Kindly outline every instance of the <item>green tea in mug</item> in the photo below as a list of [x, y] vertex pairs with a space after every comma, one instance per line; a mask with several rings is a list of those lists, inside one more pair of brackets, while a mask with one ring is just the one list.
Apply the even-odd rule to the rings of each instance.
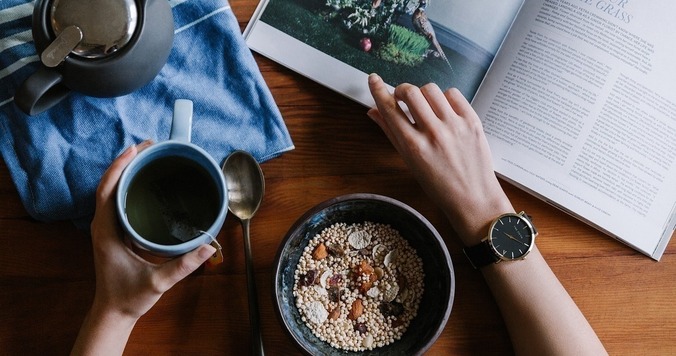
[[168, 156], [156, 159], [140, 169], [130, 184], [127, 195], [125, 209], [129, 223], [136, 232], [145, 239], [158, 244], [171, 245], [182, 243], [198, 236], [202, 231], [207, 231], [217, 218], [222, 203], [219, 198], [218, 189], [209, 173], [202, 167], [196, 163], [186, 158], [178, 156]]

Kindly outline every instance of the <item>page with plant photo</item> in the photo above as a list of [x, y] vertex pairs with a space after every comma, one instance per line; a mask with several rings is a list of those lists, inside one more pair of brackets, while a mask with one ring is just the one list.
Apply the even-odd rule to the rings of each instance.
[[660, 258], [676, 226], [676, 82], [676, 34], [672, 29], [676, 3], [666, 0], [527, 0], [478, 93], [473, 104], [482, 119], [493, 153], [497, 173], [536, 195], [655, 259]]
[[475, 0], [471, 1], [461, 0], [263, 0], [243, 33], [251, 49], [280, 63], [370, 108], [373, 102], [367, 86], [367, 74], [377, 73], [392, 87], [406, 81], [419, 86], [434, 81], [443, 89], [458, 87], [468, 99], [472, 99], [524, 0]]

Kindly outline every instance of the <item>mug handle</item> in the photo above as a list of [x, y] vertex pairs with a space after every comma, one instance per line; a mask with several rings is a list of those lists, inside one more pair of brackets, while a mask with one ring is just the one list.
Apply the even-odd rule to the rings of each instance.
[[183, 99], [176, 99], [174, 106], [172, 124], [170, 136], [170, 140], [176, 140], [181, 142], [190, 143], [191, 139], [191, 132], [193, 108], [193, 103], [191, 100]]
[[25, 80], [18, 89], [14, 96], [14, 101], [21, 111], [31, 116], [39, 114], [55, 105], [67, 96], [71, 91], [61, 83], [62, 79], [62, 75], [57, 71], [41, 66], [39, 69]]

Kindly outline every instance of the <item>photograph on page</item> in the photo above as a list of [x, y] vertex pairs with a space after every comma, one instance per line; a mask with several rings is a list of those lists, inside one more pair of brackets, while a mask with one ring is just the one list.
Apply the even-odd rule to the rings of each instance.
[[[365, 73], [377, 72], [393, 87], [405, 81], [419, 86], [434, 81], [443, 89], [457, 86], [469, 100], [473, 97], [521, 5], [522, 0], [510, 0], [497, 3], [493, 1], [424, 0], [270, 0], [260, 16], [260, 21], [329, 57]], [[323, 61], [323, 56], [313, 57], [313, 51], [300, 51], [288, 55], [308, 55], [305, 61]]]

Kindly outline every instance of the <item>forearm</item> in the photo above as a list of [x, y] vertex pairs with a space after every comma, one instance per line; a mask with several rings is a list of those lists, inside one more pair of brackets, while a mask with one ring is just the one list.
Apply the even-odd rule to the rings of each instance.
[[[485, 279], [500, 309], [510, 334], [515, 351], [519, 355], [600, 355], [607, 354], [597, 336], [577, 306], [552, 271], [538, 249], [537, 243], [524, 260], [505, 261], [487, 266], [481, 269]], [[504, 213], [514, 212], [512, 205], [497, 184], [492, 194], [486, 194], [484, 198], [467, 205], [461, 210], [457, 209], [453, 210], [458, 216], [454, 225], [458, 230], [461, 239], [466, 246], [477, 245], [487, 234], [492, 220]]]
[[606, 351], [593, 330], [579, 309], [549, 267], [536, 247], [525, 260], [513, 262], [500, 263], [483, 268], [482, 272], [491, 290], [500, 309], [510, 334], [515, 352], [520, 355], [605, 355]]
[[122, 355], [129, 337], [137, 319], [132, 317], [93, 306], [85, 318], [71, 353], [72, 356], [81, 355]]

